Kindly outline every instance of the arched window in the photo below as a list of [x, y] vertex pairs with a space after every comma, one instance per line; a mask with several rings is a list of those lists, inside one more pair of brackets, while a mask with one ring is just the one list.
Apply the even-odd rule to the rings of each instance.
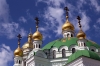
[[56, 52], [57, 51], [53, 50], [53, 59], [56, 58]]
[[19, 63], [20, 65], [20, 61], [19, 59]]
[[69, 37], [69, 33], [68, 32], [67, 37]]
[[62, 56], [63, 58], [66, 57], [65, 49], [62, 49]]
[[94, 52], [96, 50], [92, 49], [90, 50]]
[[39, 47], [40, 49], [40, 45], [39, 43]]
[[85, 42], [84, 45], [85, 46], [86, 46]]
[[73, 37], [73, 34], [71, 34], [71, 37]]
[[18, 64], [18, 59], [17, 62]]
[[75, 48], [72, 48], [72, 53], [75, 53], [76, 49], [75, 51]]

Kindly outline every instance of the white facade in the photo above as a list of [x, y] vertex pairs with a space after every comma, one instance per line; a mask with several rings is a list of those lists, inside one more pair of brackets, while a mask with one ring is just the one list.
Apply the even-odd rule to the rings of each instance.
[[85, 57], [81, 57], [72, 62], [66, 65], [67, 66], [100, 66], [100, 61], [89, 58]]

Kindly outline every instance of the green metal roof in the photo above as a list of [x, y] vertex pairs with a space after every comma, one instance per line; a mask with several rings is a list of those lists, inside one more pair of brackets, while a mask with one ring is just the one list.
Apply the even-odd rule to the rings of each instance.
[[69, 63], [73, 61], [82, 56], [83, 56], [97, 60], [100, 60], [100, 58], [95, 52], [87, 50], [79, 50], [77, 51], [69, 57], [67, 63]]
[[[46, 49], [50, 49], [52, 47], [57, 47], [58, 48], [62, 46], [67, 46], [68, 47], [74, 44], [75, 45], [77, 45], [77, 42], [78, 38], [74, 37], [69, 38], [71, 39], [66, 38], [64, 43], [62, 40], [64, 39], [58, 39], [51, 42], [45, 45], [42, 49], [42, 50]], [[86, 44], [88, 47], [93, 46], [97, 48], [100, 48], [100, 46], [97, 44], [89, 40], [87, 40]]]

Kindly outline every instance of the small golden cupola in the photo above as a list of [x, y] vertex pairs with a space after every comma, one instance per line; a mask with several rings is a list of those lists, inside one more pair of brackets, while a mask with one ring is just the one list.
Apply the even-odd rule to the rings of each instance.
[[86, 35], [83, 31], [81, 27], [82, 27], [80, 23], [80, 20], [81, 20], [79, 16], [76, 18], [79, 20], [78, 24], [79, 24], [80, 31], [78, 32], [77, 37], [79, 39], [85, 39], [86, 37]]
[[33, 37], [32, 35], [33, 40], [42, 40], [42, 34], [39, 32], [38, 27], [39, 21], [37, 17], [35, 18], [36, 22], [36, 31], [33, 35]]
[[74, 31], [74, 27], [72, 23], [71, 25], [71, 23], [68, 19], [68, 13], [69, 9], [66, 7], [63, 9], [66, 10], [66, 21], [62, 27], [62, 31], [69, 30], [70, 30]]
[[22, 49], [27, 49], [28, 48], [33, 49], [32, 37], [32, 33], [30, 28], [30, 32], [28, 36], [28, 42], [25, 43], [22, 47]]
[[21, 38], [22, 38], [20, 34], [16, 37], [18, 37], [18, 48], [14, 51], [14, 55], [15, 57], [18, 56], [22, 57], [23, 56], [23, 52], [21, 48], [20, 47], [20, 42]]

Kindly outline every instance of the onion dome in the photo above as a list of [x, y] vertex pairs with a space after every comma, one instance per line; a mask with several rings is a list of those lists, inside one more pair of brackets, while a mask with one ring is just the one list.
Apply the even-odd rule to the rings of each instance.
[[36, 31], [33, 35], [33, 37], [32, 35], [33, 40], [42, 40], [42, 35], [38, 30], [38, 23], [39, 25], [38, 21], [39, 21], [37, 17], [35, 18], [36, 22]]
[[22, 57], [23, 56], [23, 52], [21, 48], [20, 47], [20, 42], [21, 38], [22, 38], [20, 34], [16, 37], [20, 38], [18, 40], [18, 47], [14, 52], [14, 56], [21, 56]]
[[80, 21], [78, 22], [80, 30], [78, 33], [77, 36], [78, 39], [85, 39], [86, 38], [86, 34], [83, 32], [81, 27], [80, 20], [81, 20], [79, 16], [76, 18]]
[[21, 48], [18, 46], [18, 47], [14, 52], [14, 56], [21, 56], [22, 57], [23, 56], [23, 52]]
[[70, 30], [74, 31], [74, 27], [72, 23], [71, 25], [71, 22], [68, 21], [68, 12], [69, 10], [66, 6], [64, 9], [66, 12], [66, 17], [67, 19], [65, 23], [62, 27], [62, 31], [66, 30]]
[[28, 48], [33, 49], [32, 37], [32, 36], [31, 32], [28, 36], [28, 42], [25, 43], [22, 47], [22, 49], [27, 49]]
[[37, 31], [33, 34], [32, 38], [33, 36], [33, 40], [42, 40], [42, 34], [38, 31]]
[[77, 38], [80, 39], [85, 39], [86, 37], [86, 35], [81, 29], [77, 35]]
[[62, 31], [66, 30], [70, 30], [74, 31], [74, 27], [72, 23], [71, 25], [71, 22], [68, 21], [68, 18], [65, 23], [62, 27]]

